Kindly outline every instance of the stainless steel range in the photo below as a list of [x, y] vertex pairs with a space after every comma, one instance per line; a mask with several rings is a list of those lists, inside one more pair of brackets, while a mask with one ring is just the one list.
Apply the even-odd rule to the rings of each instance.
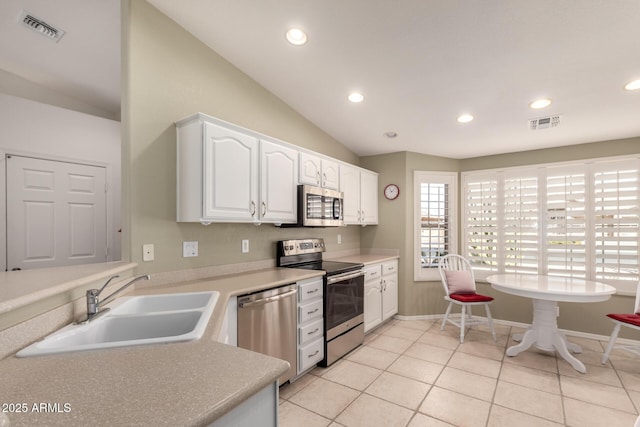
[[364, 342], [364, 317], [363, 313], [364, 299], [364, 277], [363, 264], [331, 261], [323, 261], [322, 254], [325, 250], [324, 239], [299, 239], [281, 241], [277, 242], [277, 266], [284, 267], [319, 270], [325, 271], [324, 282], [324, 316], [325, 356], [320, 366], [328, 366]]

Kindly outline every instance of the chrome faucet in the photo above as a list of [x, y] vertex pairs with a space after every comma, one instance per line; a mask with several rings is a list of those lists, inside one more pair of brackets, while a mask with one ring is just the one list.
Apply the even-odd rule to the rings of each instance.
[[151, 276], [147, 275], [138, 276], [125, 284], [108, 296], [102, 300], [98, 299], [101, 293], [112, 280], [118, 278], [118, 275], [114, 275], [108, 279], [108, 281], [99, 289], [91, 289], [86, 291], [87, 305], [87, 318], [83, 322], [88, 322], [101, 313], [103, 313], [109, 310], [108, 308], [104, 310], [100, 310], [102, 305], [106, 304], [114, 298], [118, 294], [139, 280], [149, 280]]

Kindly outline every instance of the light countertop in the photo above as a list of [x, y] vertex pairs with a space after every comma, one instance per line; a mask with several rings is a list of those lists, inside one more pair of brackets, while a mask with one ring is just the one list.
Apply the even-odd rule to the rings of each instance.
[[[193, 342], [142, 346], [24, 358], [8, 357], [0, 361], [0, 403], [27, 403], [28, 413], [6, 413], [12, 426], [53, 425], [69, 426], [83, 425], [208, 425], [275, 380], [287, 369], [288, 362], [216, 342], [223, 324], [227, 303], [230, 297], [315, 277], [324, 273], [315, 271], [281, 268], [268, 269], [136, 290], [126, 295], [216, 290], [221, 294], [202, 339]], [[32, 406], [43, 402], [58, 403], [61, 412], [53, 413], [32, 412]]]
[[326, 259], [336, 261], [350, 262], [357, 263], [361, 263], [367, 265], [383, 262], [394, 260], [400, 257], [396, 255], [386, 254], [355, 254], [357, 255], [352, 255], [336, 257], [335, 256], [327, 255]]

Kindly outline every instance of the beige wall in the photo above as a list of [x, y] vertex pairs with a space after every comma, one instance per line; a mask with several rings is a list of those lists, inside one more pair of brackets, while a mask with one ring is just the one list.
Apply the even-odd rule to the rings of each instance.
[[[380, 197], [380, 225], [363, 230], [361, 241], [363, 247], [400, 247], [399, 280], [399, 313], [406, 316], [441, 314], [446, 310], [441, 282], [413, 282], [413, 174], [414, 170], [435, 171], [465, 171], [575, 160], [640, 153], [640, 138], [623, 139], [556, 148], [460, 160], [455, 160], [413, 153], [395, 153], [361, 158], [361, 166], [380, 173], [380, 190], [390, 183], [400, 184], [401, 196], [393, 202]], [[609, 312], [626, 312], [633, 307], [632, 297], [614, 296], [607, 303], [579, 304], [560, 303], [559, 327], [567, 329], [605, 335], [611, 334], [612, 324], [604, 317]], [[524, 323], [531, 323], [532, 309], [530, 300], [501, 293], [494, 290], [487, 284], [481, 283], [478, 290], [497, 299], [492, 306], [492, 314], [498, 319]], [[640, 340], [640, 334], [635, 331], [622, 331], [621, 336]]]
[[[125, 0], [123, 9], [123, 122], [124, 134], [123, 159], [125, 182], [130, 184], [123, 189], [130, 223], [124, 230], [124, 237], [131, 261], [139, 262], [138, 273], [149, 273], [215, 265], [238, 263], [275, 258], [275, 240], [298, 237], [325, 237], [329, 250], [353, 249], [360, 247], [360, 232], [358, 227], [319, 229], [280, 229], [267, 224], [256, 227], [250, 224], [214, 224], [206, 227], [199, 224], [176, 223], [176, 134], [174, 122], [196, 112], [202, 112], [303, 147], [358, 165], [358, 157], [293, 110], [146, 2]], [[198, 240], [199, 256], [195, 258], [182, 258], [182, 243], [186, 240]], [[152, 242], [155, 246], [155, 262], [142, 262], [142, 246]], [[250, 239], [250, 253], [241, 254], [241, 239]], [[342, 245], [337, 245], [337, 233], [342, 235]]]
[[[129, 223], [124, 230], [124, 258], [139, 263], [138, 273], [148, 273], [204, 266], [246, 262], [273, 258], [275, 241], [283, 238], [317, 236], [325, 238], [330, 250], [365, 248], [399, 248], [401, 257], [399, 274], [400, 292], [399, 297], [400, 315], [443, 314], [445, 307], [441, 285], [436, 282], [413, 282], [413, 224], [412, 188], [414, 170], [461, 171], [627, 154], [640, 152], [640, 138], [461, 160], [456, 160], [406, 152], [358, 158], [341, 144], [330, 137], [144, 1], [123, 0], [123, 166], [125, 200], [123, 204]], [[352, 226], [338, 229], [279, 229], [269, 225], [256, 226], [246, 224], [230, 225], [216, 224], [206, 227], [196, 224], [179, 224], [175, 222], [175, 121], [196, 112], [203, 112], [281, 139], [378, 172], [380, 192], [389, 183], [399, 184], [401, 196], [393, 202], [380, 197], [380, 225], [362, 228]], [[627, 297], [613, 297], [609, 302], [596, 304], [561, 304], [560, 328], [609, 335], [611, 328], [603, 313], [628, 310], [632, 301]], [[496, 318], [526, 323], [531, 321], [531, 301], [498, 293], [482, 283], [479, 290], [497, 297], [493, 310]], [[183, 240], [199, 240], [200, 257], [183, 259], [180, 245]], [[156, 262], [141, 262], [142, 243], [155, 243]], [[251, 253], [244, 255], [239, 252], [241, 239], [250, 239]], [[336, 245], [337, 233], [342, 234], [343, 245]]]

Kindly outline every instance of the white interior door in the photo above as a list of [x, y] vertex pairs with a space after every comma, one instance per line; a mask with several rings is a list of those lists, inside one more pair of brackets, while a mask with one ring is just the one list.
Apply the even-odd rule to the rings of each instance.
[[106, 168], [102, 167], [11, 155], [6, 157], [7, 215], [7, 270], [25, 269], [105, 262], [107, 253], [106, 232]]

